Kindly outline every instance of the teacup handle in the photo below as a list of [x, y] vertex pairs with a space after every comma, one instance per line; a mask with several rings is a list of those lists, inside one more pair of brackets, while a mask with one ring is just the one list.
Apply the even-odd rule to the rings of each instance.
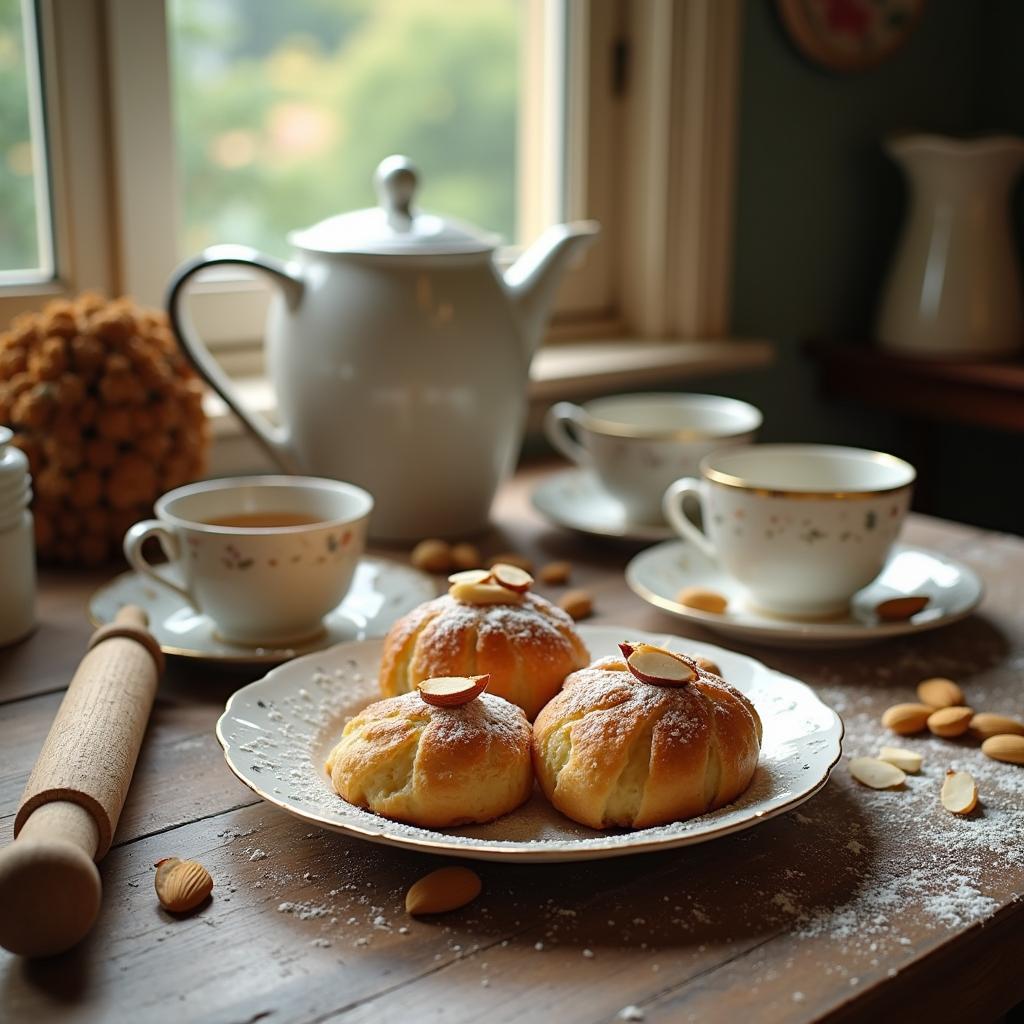
[[581, 407], [573, 403], [562, 401], [550, 407], [545, 415], [544, 426], [546, 436], [552, 445], [567, 458], [581, 466], [590, 466], [592, 461], [590, 454], [572, 435], [566, 424], [570, 423], [578, 429], [581, 425], [581, 420], [585, 412]]
[[197, 608], [195, 601], [189, 592], [147, 561], [142, 552], [143, 543], [151, 537], [156, 537], [171, 564], [180, 559], [180, 544], [178, 538], [164, 527], [158, 520], [145, 520], [131, 525], [124, 538], [123, 548], [126, 559], [136, 571], [181, 596], [190, 606]]
[[702, 481], [695, 478], [687, 477], [678, 480], [671, 484], [663, 496], [662, 507], [663, 513], [668, 522], [679, 535], [692, 543], [712, 561], [717, 562], [717, 555], [714, 547], [708, 537], [686, 516], [683, 503], [686, 495], [695, 495], [704, 516], [706, 511]]

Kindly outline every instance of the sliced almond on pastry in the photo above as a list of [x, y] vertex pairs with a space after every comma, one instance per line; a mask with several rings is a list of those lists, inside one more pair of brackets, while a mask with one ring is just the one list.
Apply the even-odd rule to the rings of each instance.
[[619, 645], [626, 658], [627, 669], [640, 681], [661, 686], [680, 686], [693, 681], [697, 676], [692, 667], [679, 656], [665, 649], [644, 643], [637, 644], [623, 643]]
[[492, 574], [490, 570], [477, 568], [457, 572], [452, 574], [448, 578], [448, 583], [453, 584], [459, 583], [476, 584], [490, 581]]
[[451, 584], [449, 590], [450, 596], [463, 603], [473, 605], [486, 605], [519, 603], [523, 600], [523, 595], [493, 582], [485, 582], [473, 583], [462, 581]]
[[422, 699], [433, 706], [444, 707], [454, 707], [466, 704], [478, 697], [485, 689], [491, 677], [487, 674], [463, 677], [435, 677], [421, 681], [417, 688]]
[[497, 563], [491, 566], [491, 573], [494, 579], [500, 586], [517, 593], [525, 593], [534, 584], [534, 578], [529, 572], [517, 566], [505, 563]]

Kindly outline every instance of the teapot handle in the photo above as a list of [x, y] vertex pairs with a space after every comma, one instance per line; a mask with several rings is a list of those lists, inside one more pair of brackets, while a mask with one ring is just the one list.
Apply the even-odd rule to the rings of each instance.
[[262, 445], [271, 457], [284, 471], [295, 473], [297, 469], [289, 447], [287, 427], [275, 427], [264, 418], [245, 409], [231, 381], [195, 331], [183, 303], [187, 283], [199, 271], [212, 266], [237, 265], [256, 270], [267, 276], [280, 288], [289, 309], [295, 309], [301, 300], [304, 288], [303, 281], [291, 273], [283, 262], [262, 254], [254, 248], [235, 245], [217, 245], [205, 249], [197, 256], [180, 265], [172, 276], [168, 286], [166, 305], [172, 329], [183, 352], [197, 372], [213, 389]]

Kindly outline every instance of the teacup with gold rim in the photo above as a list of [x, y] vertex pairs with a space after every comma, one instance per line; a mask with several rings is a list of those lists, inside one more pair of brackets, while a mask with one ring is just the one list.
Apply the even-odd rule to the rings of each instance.
[[[751, 605], [778, 616], [824, 618], [845, 612], [853, 595], [877, 577], [885, 565], [909, 507], [916, 473], [912, 465], [894, 456], [855, 448], [814, 444], [769, 444], [714, 451], [700, 462], [701, 479], [685, 478], [674, 482], [664, 494], [663, 509], [671, 525], [746, 589]], [[685, 515], [683, 504], [687, 495], [696, 496], [702, 509], [703, 532]]]

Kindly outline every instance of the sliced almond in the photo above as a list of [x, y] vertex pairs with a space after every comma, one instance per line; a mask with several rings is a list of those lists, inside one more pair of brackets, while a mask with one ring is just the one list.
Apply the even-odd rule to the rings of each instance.
[[908, 774], [915, 774], [920, 771], [923, 759], [919, 753], [900, 748], [888, 746], [882, 746], [879, 755], [879, 759], [891, 764]]
[[1024, 736], [1024, 723], [1010, 717], [992, 713], [980, 712], [974, 715], [970, 722], [969, 733], [975, 738], [983, 740], [999, 735], [1017, 735]]
[[441, 707], [454, 707], [466, 704], [479, 696], [485, 689], [490, 679], [489, 673], [475, 676], [434, 677], [421, 681], [417, 686], [421, 698], [430, 705]]
[[438, 574], [448, 572], [451, 567], [451, 549], [449, 544], [443, 540], [431, 538], [421, 541], [414, 548], [410, 556], [410, 560], [413, 566], [424, 571]]
[[544, 583], [550, 585], [565, 585], [569, 580], [571, 575], [572, 567], [571, 563], [567, 561], [556, 561], [544, 565], [539, 571], [539, 579]]
[[451, 567], [457, 570], [470, 570], [483, 565], [483, 560], [479, 550], [475, 545], [468, 543], [460, 543], [452, 546], [450, 551]]
[[626, 665], [633, 676], [642, 682], [662, 686], [681, 686], [698, 678], [692, 667], [676, 653], [648, 644], [621, 644], [620, 648], [626, 657]]
[[946, 678], [938, 677], [924, 680], [918, 684], [916, 691], [920, 701], [935, 708], [943, 708], [962, 705], [966, 703], [962, 690], [955, 682]]
[[587, 589], [575, 589], [566, 592], [558, 601], [558, 606], [563, 610], [574, 620], [578, 621], [589, 617], [593, 611], [593, 597]]
[[717, 676], [722, 677], [723, 674], [721, 669], [716, 662], [711, 659], [696, 654], [693, 659], [703, 670]]
[[890, 763], [877, 758], [865, 757], [852, 758], [849, 764], [850, 773], [858, 782], [875, 789], [884, 789], [897, 787], [905, 784], [906, 776], [901, 769]]
[[908, 735], [922, 731], [926, 728], [928, 720], [934, 709], [928, 705], [915, 703], [901, 703], [888, 708], [882, 715], [881, 722], [883, 726], [901, 735]]
[[991, 736], [984, 741], [981, 748], [983, 753], [993, 759], [1012, 764], [1024, 765], [1024, 736], [1013, 734]]
[[946, 775], [940, 794], [941, 802], [944, 808], [954, 814], [968, 814], [976, 807], [978, 795], [977, 787], [974, 778], [967, 772], [949, 770]]
[[697, 587], [686, 587], [676, 595], [676, 602], [686, 607], [714, 614], [722, 614], [726, 611], [728, 604], [728, 599], [720, 593], [709, 589]]
[[458, 583], [477, 584], [490, 581], [492, 577], [491, 571], [487, 569], [470, 569], [453, 573], [447, 577], [450, 584]]
[[884, 622], [891, 622], [908, 620], [921, 611], [927, 606], [930, 600], [927, 596], [908, 596], [904, 597], [894, 598], [880, 602], [875, 609], [878, 619]]
[[466, 905], [478, 896], [482, 887], [480, 878], [475, 872], [463, 867], [445, 867], [429, 873], [411, 886], [406, 895], [406, 911], [412, 915], [420, 915], [442, 913], [454, 910]]
[[974, 713], [972, 708], [952, 706], [935, 710], [929, 717], [926, 724], [929, 730], [934, 734], [942, 737], [951, 738], [963, 735], [967, 730]]
[[526, 593], [534, 583], [534, 578], [529, 572], [514, 565], [505, 563], [495, 563], [491, 568], [491, 572], [495, 581], [501, 586], [517, 593]]
[[499, 563], [513, 565], [529, 573], [533, 574], [534, 568], [532, 560], [525, 556], [512, 552], [505, 552], [492, 557], [487, 563], [488, 567], [493, 567]]
[[483, 582], [479, 583], [457, 582], [451, 585], [449, 589], [450, 596], [463, 603], [473, 605], [485, 605], [521, 603], [523, 599], [523, 595], [510, 590], [495, 583]]

